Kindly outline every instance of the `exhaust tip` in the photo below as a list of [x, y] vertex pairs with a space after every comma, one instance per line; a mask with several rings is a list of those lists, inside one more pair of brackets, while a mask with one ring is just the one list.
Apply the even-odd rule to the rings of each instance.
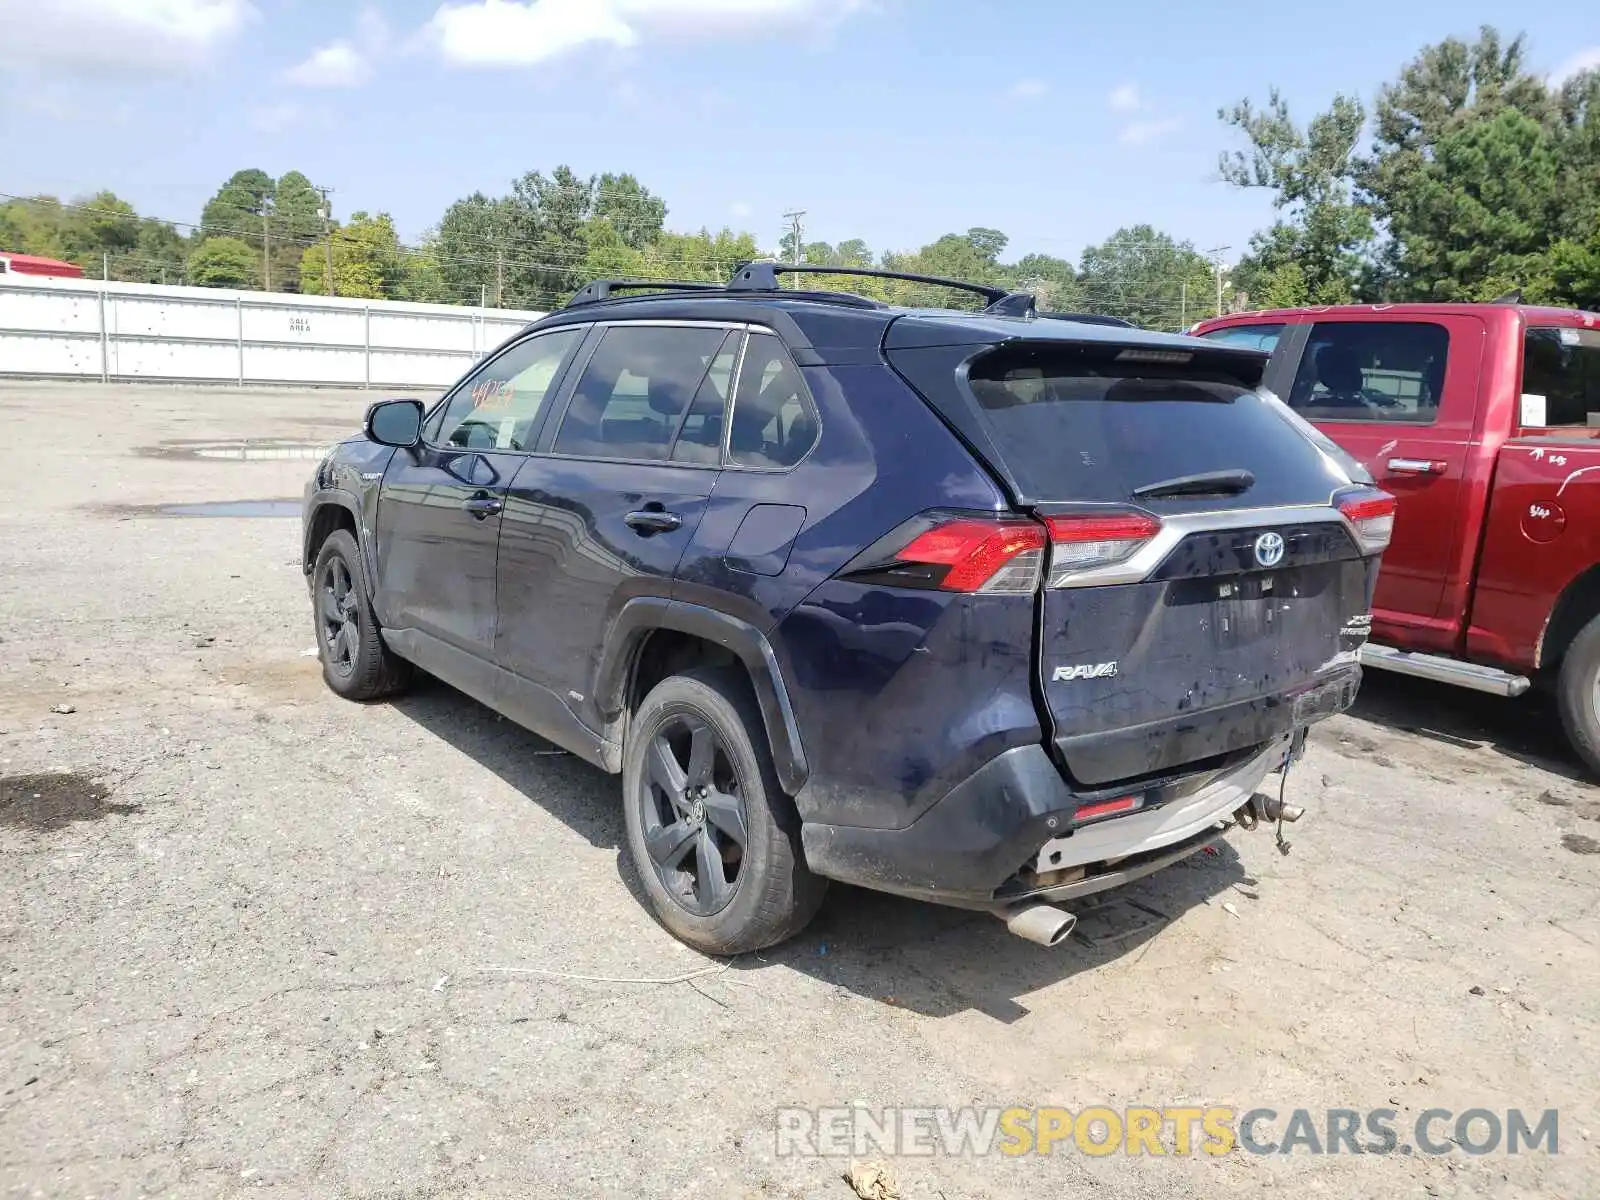
[[1013, 911], [1005, 916], [1007, 927], [1011, 933], [1049, 949], [1058, 946], [1070, 936], [1077, 922], [1075, 915], [1062, 909], [1046, 904], [1033, 904]]

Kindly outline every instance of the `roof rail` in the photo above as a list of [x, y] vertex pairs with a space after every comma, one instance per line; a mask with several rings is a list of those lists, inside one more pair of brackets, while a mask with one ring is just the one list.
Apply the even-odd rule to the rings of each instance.
[[767, 262], [752, 262], [736, 273], [727, 286], [727, 291], [778, 291], [778, 273], [836, 275], [848, 275], [899, 280], [947, 287], [981, 295], [991, 305], [1003, 300], [1010, 294], [1005, 288], [940, 277], [872, 268]]
[[1036, 315], [1042, 318], [1071, 321], [1090, 324], [1130, 328], [1138, 328], [1134, 323], [1125, 319], [1102, 314], [1091, 314], [1071, 312], [1040, 312]]
[[573, 296], [564, 307], [568, 308], [610, 300], [618, 292], [657, 289], [664, 291], [721, 291], [724, 287], [719, 283], [661, 280], [634, 279], [602, 279], [591, 282]]

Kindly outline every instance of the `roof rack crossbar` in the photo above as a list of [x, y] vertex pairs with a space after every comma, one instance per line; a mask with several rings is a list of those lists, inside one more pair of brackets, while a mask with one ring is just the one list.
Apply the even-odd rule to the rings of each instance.
[[788, 273], [860, 276], [898, 280], [946, 287], [981, 295], [990, 305], [1000, 301], [1009, 294], [1005, 288], [940, 277], [873, 268], [768, 262], [753, 262], [739, 270], [727, 286], [728, 291], [778, 291], [777, 273]]
[[685, 281], [638, 279], [602, 279], [591, 282], [573, 296], [564, 307], [568, 308], [605, 301], [618, 292], [654, 289], [669, 291], [723, 291], [723, 285], [717, 283]]

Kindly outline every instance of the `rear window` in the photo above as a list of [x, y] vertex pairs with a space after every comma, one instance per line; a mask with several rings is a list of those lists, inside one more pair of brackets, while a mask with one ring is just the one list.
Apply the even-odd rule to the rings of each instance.
[[1213, 330], [1200, 335], [1207, 340], [1269, 353], [1274, 351], [1285, 327], [1282, 323], [1231, 326]]
[[1118, 347], [1103, 352], [1026, 345], [1002, 349], [975, 362], [968, 381], [1007, 469], [1025, 493], [1043, 500], [1111, 502], [1131, 500], [1136, 489], [1193, 475], [1247, 471], [1256, 479], [1246, 492], [1185, 495], [1182, 506], [1227, 507], [1326, 502], [1331, 490], [1344, 482], [1326, 456], [1290, 422], [1284, 409], [1225, 371], [1199, 369], [1188, 363], [1117, 361]]
[[1534, 328], [1526, 330], [1522, 391], [1522, 424], [1555, 427], [1588, 427], [1600, 425], [1600, 330], [1582, 330], [1570, 327], [1554, 328]]

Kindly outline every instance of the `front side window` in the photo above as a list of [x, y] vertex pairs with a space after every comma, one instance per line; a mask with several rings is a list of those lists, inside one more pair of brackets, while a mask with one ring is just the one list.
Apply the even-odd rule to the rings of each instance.
[[788, 468], [799, 462], [816, 442], [820, 421], [798, 369], [777, 336], [765, 333], [753, 333], [749, 337], [734, 402], [729, 441], [730, 462], [738, 465], [765, 468]]
[[433, 445], [475, 449], [530, 451], [538, 417], [565, 358], [581, 338], [581, 329], [564, 329], [532, 337], [513, 346], [486, 363], [461, 383], [447, 404], [432, 417], [423, 436]]
[[1274, 351], [1285, 327], [1282, 323], [1231, 326], [1207, 332], [1201, 336], [1207, 340], [1269, 353]]
[[1314, 325], [1287, 401], [1306, 419], [1431, 424], [1437, 419], [1449, 346], [1449, 332], [1441, 325], [1429, 322], [1384, 322], [1320, 322]]
[[1600, 423], [1600, 331], [1564, 327], [1560, 328], [1530, 328], [1526, 331], [1523, 370], [1521, 424], [1555, 427], [1588, 427]]
[[618, 326], [608, 329], [586, 365], [554, 443], [554, 452], [588, 457], [667, 460], [689, 408], [731, 334], [719, 327]]

